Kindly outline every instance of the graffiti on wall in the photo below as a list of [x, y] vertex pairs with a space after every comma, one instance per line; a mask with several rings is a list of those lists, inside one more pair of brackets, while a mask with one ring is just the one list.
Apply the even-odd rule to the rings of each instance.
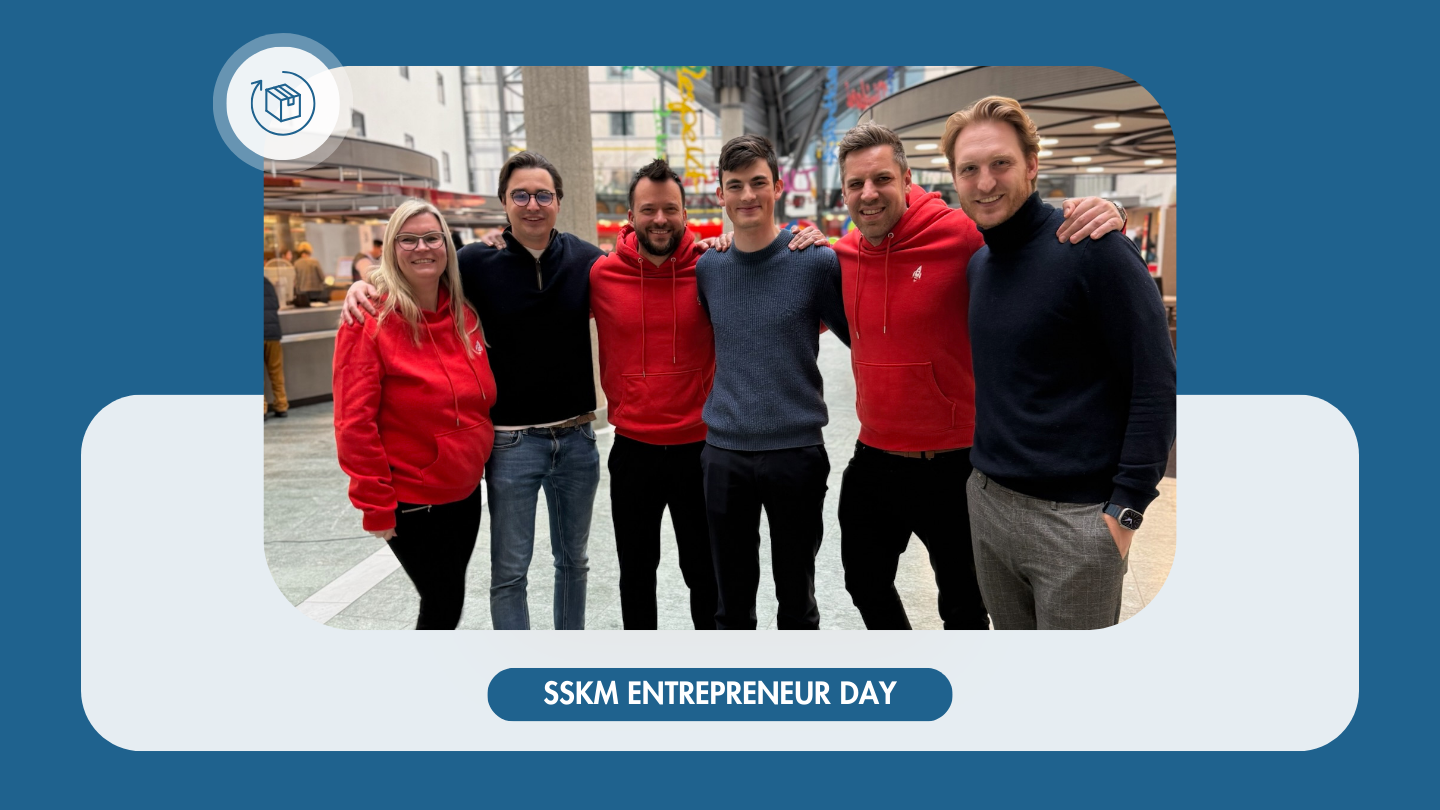
[[667, 119], [672, 112], [666, 107], [662, 107], [657, 103], [654, 108], [656, 140], [655, 155], [656, 159], [666, 159], [668, 155], [668, 142]]
[[862, 82], [856, 87], [852, 87], [849, 82], [845, 82], [846, 92], [846, 104], [850, 109], [863, 110], [879, 101], [888, 95], [888, 85], [886, 80], [874, 82]]
[[787, 193], [814, 196], [817, 187], [815, 175], [818, 167], [812, 166], [806, 168], [796, 169], [788, 169], [782, 172], [782, 182]]
[[681, 124], [681, 137], [685, 152], [684, 171], [680, 173], [684, 178], [693, 179], [697, 182], [710, 179], [710, 174], [707, 169], [704, 150], [698, 130], [699, 114], [695, 107], [694, 81], [704, 78], [708, 72], [708, 68], [703, 66], [679, 67], [676, 72], [677, 83], [681, 97], [679, 101], [669, 103], [668, 107], [671, 113], [680, 115]]
[[684, 169], [681, 173], [683, 179], [699, 184], [713, 179], [713, 173], [708, 170], [699, 132], [699, 111], [695, 108], [694, 82], [704, 78], [708, 73], [708, 66], [621, 66], [622, 71], [632, 71], [638, 67], [659, 72], [674, 72], [681, 99], [668, 103], [663, 110], [656, 109], [656, 154], [660, 159], [668, 155], [668, 135], [665, 129], [665, 118], [672, 114], [680, 116], [681, 126], [681, 140], [685, 152]]

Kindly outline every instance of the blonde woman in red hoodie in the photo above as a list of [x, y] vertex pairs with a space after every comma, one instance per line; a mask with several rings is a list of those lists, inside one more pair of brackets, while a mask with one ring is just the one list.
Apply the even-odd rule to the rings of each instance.
[[481, 519], [480, 481], [495, 438], [489, 412], [496, 394], [478, 317], [464, 300], [456, 254], [449, 230], [438, 210], [423, 201], [408, 200], [395, 211], [387, 225], [380, 264], [369, 277], [382, 298], [379, 315], [360, 325], [342, 325], [337, 336], [334, 363], [335, 426], [340, 467], [351, 477], [349, 492], [353, 504], [362, 511], [365, 530], [387, 542], [420, 593], [421, 603], [416, 629], [455, 629], [463, 607], [466, 568], [475, 544]]

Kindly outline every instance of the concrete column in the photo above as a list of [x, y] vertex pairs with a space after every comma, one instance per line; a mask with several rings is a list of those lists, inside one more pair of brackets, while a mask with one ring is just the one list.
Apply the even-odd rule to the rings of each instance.
[[[524, 66], [523, 73], [525, 100], [524, 109], [527, 149], [545, 156], [559, 171], [564, 181], [565, 195], [557, 219], [556, 228], [561, 232], [570, 233], [593, 244], [598, 242], [588, 70], [587, 66]], [[606, 423], [606, 401], [599, 379], [598, 340], [593, 319], [590, 324], [592, 360], [598, 414], [602, 421], [598, 427]]]
[[[720, 88], [720, 103], [721, 111], [720, 118], [722, 145], [731, 139], [744, 134], [744, 111], [742, 99], [742, 88], [737, 86], [725, 86]], [[727, 214], [722, 213], [723, 219], [723, 231], [728, 232], [734, 231], [733, 225]]]
[[559, 231], [571, 233], [593, 244], [598, 243], [588, 70], [587, 66], [524, 66], [526, 144], [528, 149], [544, 156], [557, 167], [564, 181], [565, 197], [560, 209], [556, 226]]
[[276, 252], [277, 258], [283, 258], [285, 251], [294, 249], [296, 243], [293, 237], [291, 217], [288, 213], [276, 213]]

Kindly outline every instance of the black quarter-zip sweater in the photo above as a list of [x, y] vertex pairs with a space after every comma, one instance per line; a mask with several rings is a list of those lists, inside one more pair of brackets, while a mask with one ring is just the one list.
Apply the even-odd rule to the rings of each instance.
[[590, 336], [589, 269], [604, 252], [572, 234], [553, 232], [548, 247], [537, 260], [505, 229], [506, 249], [494, 249], [477, 242], [463, 247], [458, 255], [465, 296], [479, 314], [498, 393], [490, 414], [493, 424], [510, 426], [540, 424], [568, 419], [596, 409]]
[[1155, 497], [1175, 436], [1176, 360], [1159, 291], [1131, 242], [1117, 231], [1073, 246], [1055, 238], [1064, 216], [1032, 194], [1012, 218], [982, 233], [986, 244], [968, 263], [969, 319], [976, 388], [976, 433], [971, 458], [974, 467], [1005, 486], [1032, 497], [1071, 503], [1112, 502], [1143, 511]]

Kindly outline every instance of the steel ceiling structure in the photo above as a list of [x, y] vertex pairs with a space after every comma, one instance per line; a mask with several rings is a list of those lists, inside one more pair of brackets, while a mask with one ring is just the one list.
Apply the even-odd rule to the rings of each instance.
[[[822, 103], [828, 66], [709, 66], [706, 76], [694, 82], [695, 100], [713, 114], [720, 115], [720, 87], [740, 87], [744, 114], [744, 126], [747, 133], [762, 134], [771, 139], [780, 155], [797, 158], [808, 143], [817, 137], [824, 119]], [[885, 66], [846, 66], [837, 68], [840, 85], [856, 86], [885, 77], [891, 68]], [[659, 70], [660, 75], [673, 84], [677, 81], [674, 70]]]
[[[899, 91], [871, 106], [860, 117], [861, 122], [873, 121], [890, 127], [902, 137], [911, 168], [947, 170], [939, 147], [949, 115], [988, 95], [1002, 95], [1017, 99], [1036, 124], [1042, 139], [1055, 139], [1055, 144], [1043, 144], [1039, 171], [1049, 174], [1082, 174], [1093, 168], [1116, 174], [1174, 174], [1177, 168], [1174, 134], [1162, 107], [1143, 86], [1121, 73], [1098, 67], [1008, 67], [982, 66], [955, 73]], [[1110, 128], [1096, 129], [1095, 124], [1108, 124]]]

